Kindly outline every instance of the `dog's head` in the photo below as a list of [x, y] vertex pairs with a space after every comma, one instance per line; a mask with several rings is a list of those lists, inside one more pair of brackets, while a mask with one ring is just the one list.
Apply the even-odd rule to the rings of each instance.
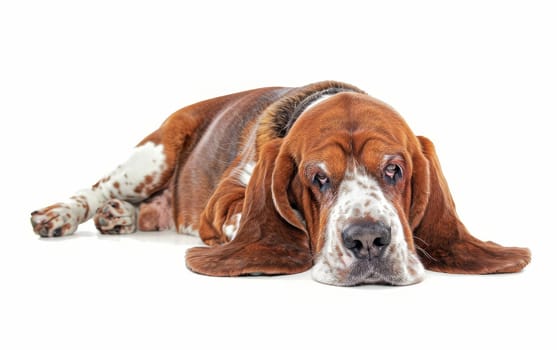
[[411, 284], [420, 281], [424, 274], [424, 269], [416, 254], [412, 234], [412, 218], [423, 215], [423, 205], [412, 208], [411, 204], [427, 201], [423, 196], [429, 192], [427, 178], [428, 166], [417, 139], [400, 116], [387, 106], [363, 94], [343, 93], [308, 109], [293, 127], [280, 150], [273, 175], [272, 192], [276, 209], [288, 222], [308, 232], [314, 257], [313, 277], [318, 281], [338, 285], [351, 285], [363, 283]]
[[442, 174], [432, 145], [427, 139], [415, 136], [403, 119], [387, 105], [364, 94], [343, 92], [313, 104], [302, 113], [283, 138], [276, 138], [261, 145], [258, 161], [247, 188], [239, 231], [234, 241], [221, 246], [189, 249], [186, 263], [194, 271], [211, 275], [227, 276], [258, 273], [273, 274], [302, 272], [312, 267], [312, 275], [317, 281], [344, 286], [371, 283], [402, 285], [417, 283], [424, 278], [424, 267], [451, 272], [480, 272], [489, 265], [488, 256], [493, 257], [492, 251], [470, 236], [458, 219], [450, 193]]

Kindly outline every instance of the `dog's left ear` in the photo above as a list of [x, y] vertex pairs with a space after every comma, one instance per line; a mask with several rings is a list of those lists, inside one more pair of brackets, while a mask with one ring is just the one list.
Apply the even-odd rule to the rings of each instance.
[[[289, 176], [290, 172], [286, 169], [280, 169], [278, 175], [274, 173], [275, 165], [283, 139], [277, 139], [265, 144], [260, 153], [260, 158], [254, 169], [251, 179], [247, 187], [239, 230], [235, 238], [230, 242], [219, 246], [207, 247], [196, 247], [188, 250], [186, 256], [186, 264], [192, 271], [203, 274], [217, 276], [234, 276], [250, 274], [291, 274], [305, 271], [311, 268], [312, 262], [308, 236], [303, 227], [291, 213], [287, 207], [289, 203], [282, 203], [284, 197], [273, 198], [272, 185], [280, 187], [282, 182], [290, 181], [282, 178]], [[287, 215], [287, 222], [282, 215]]]
[[418, 137], [421, 148], [421, 152], [413, 157], [414, 167], [412, 181], [412, 200], [410, 212], [410, 224], [413, 231], [415, 245], [425, 267], [431, 270], [452, 273], [479, 274], [514, 272], [520, 271], [530, 262], [531, 256], [530, 251], [526, 248], [504, 247], [492, 242], [484, 242], [472, 236], [457, 216], [454, 202], [443, 174], [432, 142], [424, 137]]

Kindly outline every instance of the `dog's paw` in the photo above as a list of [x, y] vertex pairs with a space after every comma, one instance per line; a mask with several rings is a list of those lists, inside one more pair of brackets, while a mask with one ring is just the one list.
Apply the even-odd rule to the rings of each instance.
[[136, 232], [137, 210], [133, 205], [128, 202], [116, 199], [111, 199], [98, 209], [94, 217], [94, 223], [98, 230], [103, 234], [124, 234]]
[[78, 224], [74, 213], [69, 205], [62, 203], [58, 203], [31, 213], [31, 223], [35, 233], [42, 237], [58, 237], [72, 234], [76, 231]]

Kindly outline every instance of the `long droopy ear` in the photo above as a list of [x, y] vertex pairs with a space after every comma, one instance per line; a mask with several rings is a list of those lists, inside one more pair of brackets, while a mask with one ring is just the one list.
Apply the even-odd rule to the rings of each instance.
[[306, 233], [283, 219], [275, 206], [271, 190], [273, 179], [273, 172], [281, 144], [281, 138], [265, 144], [260, 153], [260, 158], [254, 169], [252, 177], [247, 187], [239, 230], [235, 238], [230, 242], [219, 246], [207, 247], [196, 247], [188, 250], [186, 256], [186, 264], [192, 271], [203, 274], [217, 276], [234, 276], [250, 274], [291, 274], [305, 271], [312, 267], [312, 257], [309, 245], [309, 239]]
[[523, 269], [531, 260], [530, 250], [526, 248], [504, 247], [492, 242], [484, 242], [472, 236], [457, 216], [455, 206], [446, 181], [444, 177], [432, 142], [424, 137], [418, 137], [422, 150], [422, 155], [417, 155], [414, 160], [414, 172], [412, 181], [412, 190], [413, 194], [410, 217], [410, 223], [413, 230], [415, 245], [425, 267], [430, 270], [451, 273], [479, 274], [517, 272]]
[[295, 210], [292, 205], [289, 194], [291, 187], [292, 181], [296, 172], [295, 163], [288, 148], [283, 146], [275, 162], [275, 167], [272, 178], [272, 186], [271, 184], [272, 198], [276, 209], [282, 217], [285, 220], [293, 226], [299, 229], [309, 235], [309, 233], [305, 222], [300, 213]]

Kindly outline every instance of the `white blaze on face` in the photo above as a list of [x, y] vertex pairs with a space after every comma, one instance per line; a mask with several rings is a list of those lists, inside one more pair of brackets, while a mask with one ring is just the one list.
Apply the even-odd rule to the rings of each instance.
[[[397, 212], [393, 205], [385, 196], [380, 186], [376, 180], [362, 169], [357, 168], [348, 170], [339, 186], [337, 198], [332, 205], [324, 234], [325, 240], [323, 247], [312, 270], [312, 278], [324, 283], [338, 285], [352, 285], [368, 283], [385, 283], [397, 285], [403, 285], [416, 283], [422, 280], [424, 275], [424, 269], [415, 253], [408, 250], [404, 235], [403, 227]], [[343, 244], [342, 233], [350, 224], [361, 220], [381, 223], [391, 228], [391, 242], [385, 249], [384, 254], [372, 259], [359, 259], [348, 249]]]

